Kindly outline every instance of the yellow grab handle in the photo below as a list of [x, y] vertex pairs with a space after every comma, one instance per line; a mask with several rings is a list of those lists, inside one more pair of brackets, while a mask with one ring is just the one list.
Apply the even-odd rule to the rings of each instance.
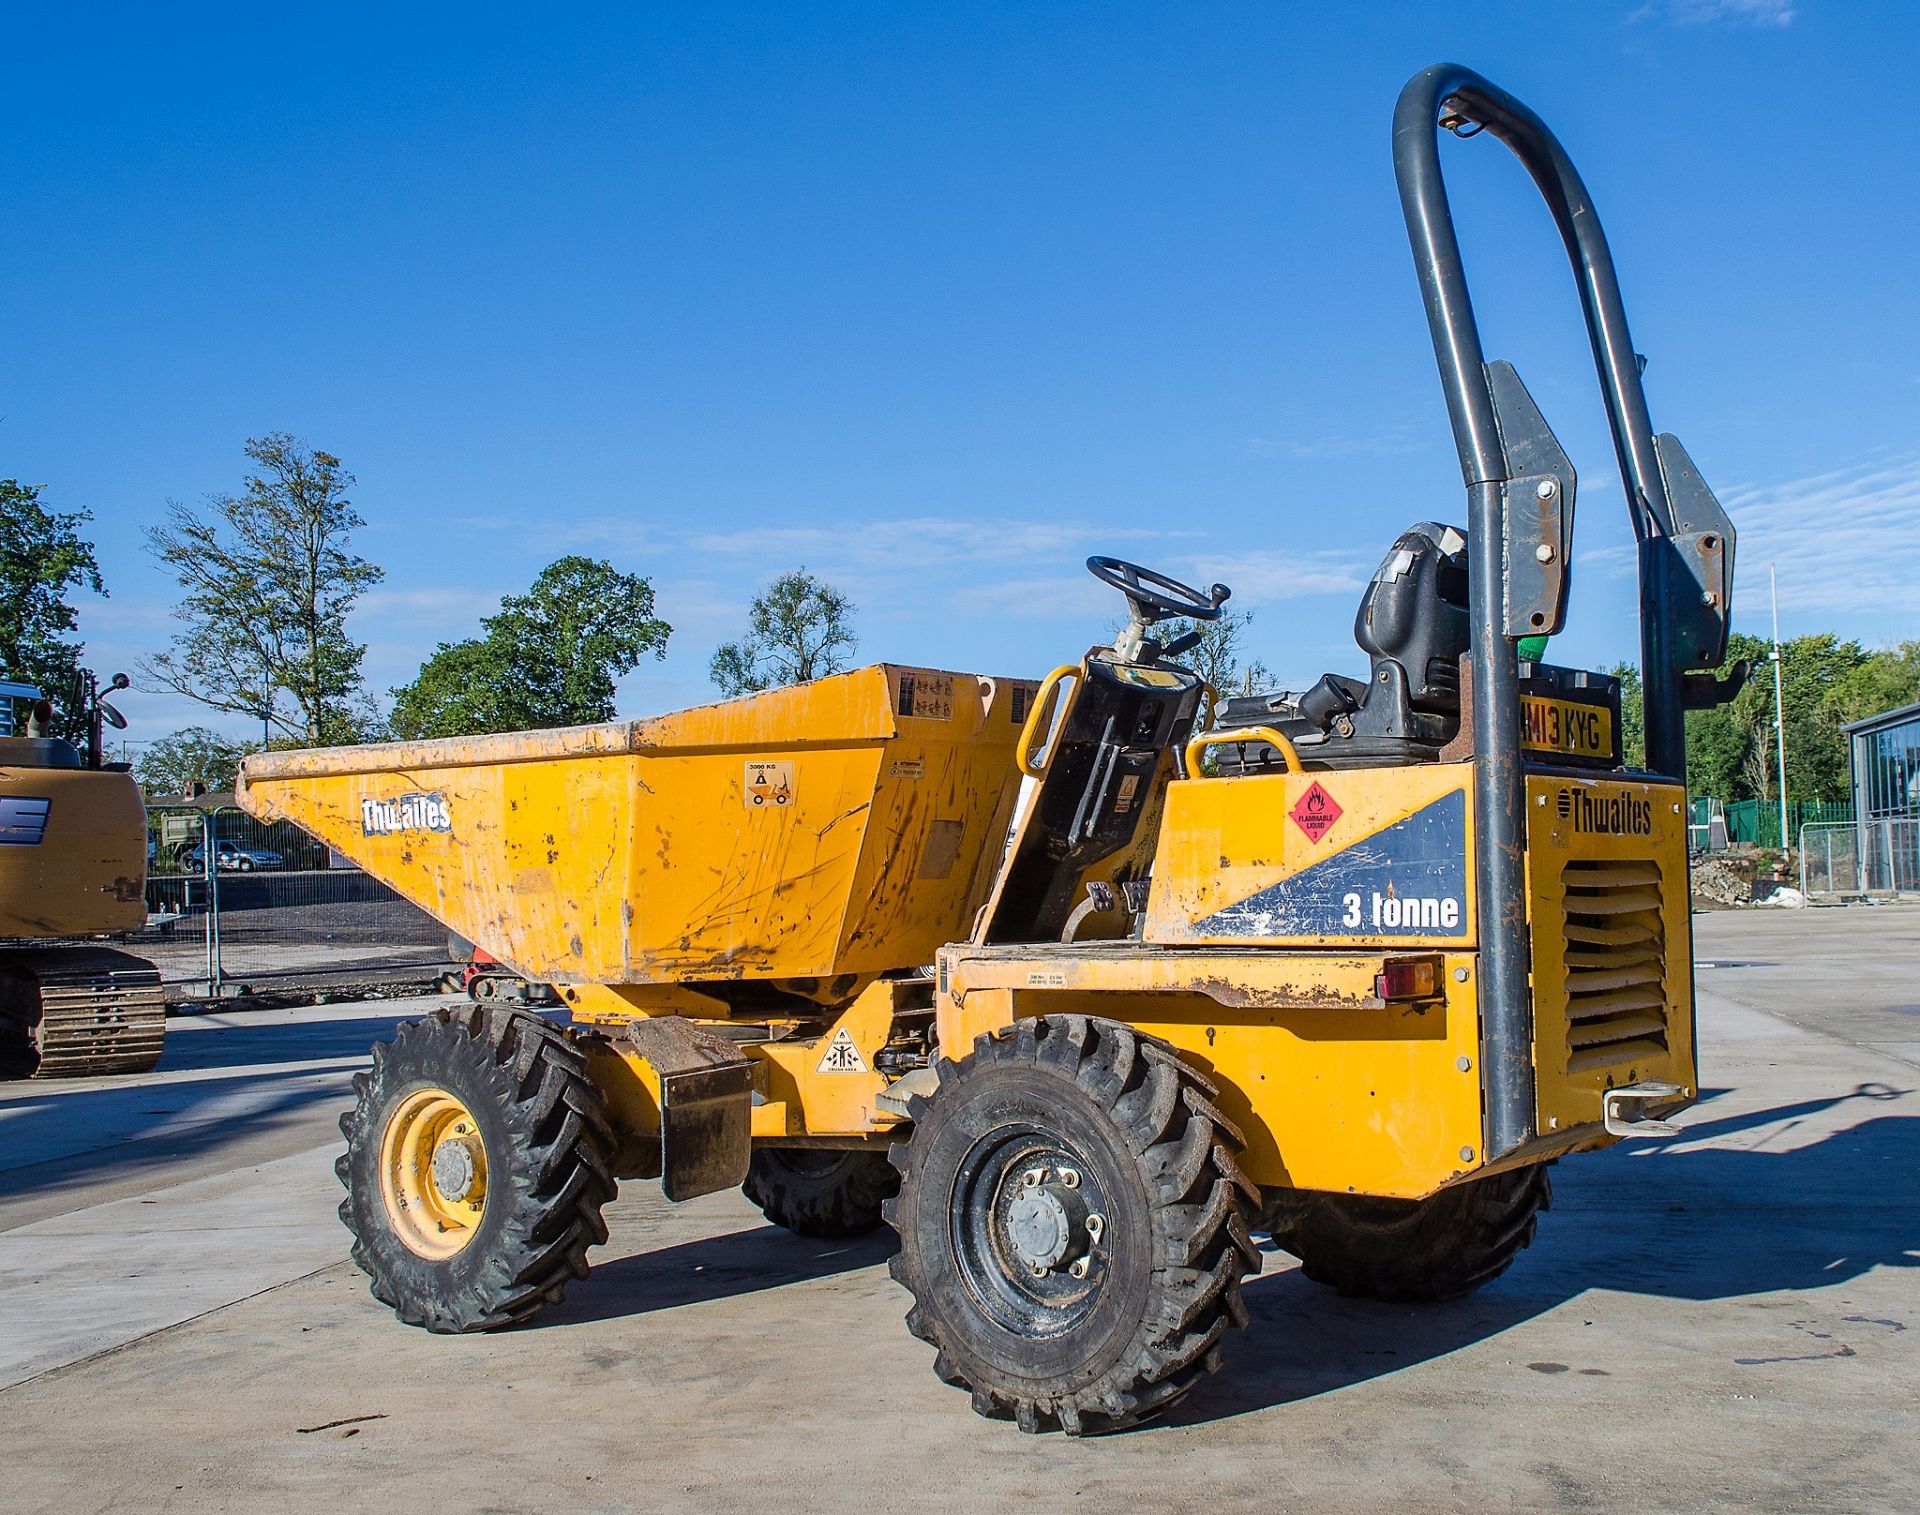
[[1296, 773], [1303, 771], [1295, 746], [1288, 737], [1271, 726], [1252, 726], [1240, 728], [1216, 729], [1195, 737], [1186, 745], [1184, 757], [1187, 775], [1194, 778], [1200, 774], [1199, 755], [1206, 746], [1255, 741], [1264, 741], [1279, 750], [1286, 762], [1288, 771]]
[[1015, 748], [1016, 764], [1023, 773], [1036, 779], [1042, 777], [1045, 770], [1044, 765], [1036, 765], [1031, 756], [1034, 739], [1047, 724], [1043, 719], [1063, 679], [1081, 674], [1078, 664], [1057, 667], [1046, 676], [1036, 693]]

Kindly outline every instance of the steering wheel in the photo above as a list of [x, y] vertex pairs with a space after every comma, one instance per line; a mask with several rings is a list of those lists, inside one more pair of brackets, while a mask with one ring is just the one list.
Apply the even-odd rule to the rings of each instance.
[[1097, 579], [1123, 592], [1140, 621], [1149, 625], [1164, 619], [1187, 618], [1199, 621], [1216, 621], [1231, 592], [1227, 586], [1216, 582], [1206, 594], [1168, 576], [1116, 558], [1095, 555], [1087, 559], [1086, 566]]

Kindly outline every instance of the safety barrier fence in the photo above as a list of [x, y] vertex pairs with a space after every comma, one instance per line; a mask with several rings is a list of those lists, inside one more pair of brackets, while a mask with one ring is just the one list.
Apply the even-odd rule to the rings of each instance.
[[432, 982], [452, 963], [446, 928], [363, 871], [331, 856], [326, 848], [289, 825], [264, 826], [236, 808], [166, 807], [149, 812], [148, 924], [126, 944], [159, 967], [170, 998], [196, 999], [252, 990], [334, 989]]
[[1858, 823], [1806, 825], [1800, 831], [1801, 888], [1810, 898], [1920, 892], [1920, 816], [1875, 818]]

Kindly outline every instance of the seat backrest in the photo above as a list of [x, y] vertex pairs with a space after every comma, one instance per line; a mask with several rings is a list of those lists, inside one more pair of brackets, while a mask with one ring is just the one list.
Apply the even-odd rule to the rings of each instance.
[[1377, 674], [1381, 661], [1390, 661], [1404, 670], [1408, 701], [1412, 709], [1447, 714], [1458, 713], [1458, 666], [1470, 643], [1465, 536], [1458, 528], [1424, 521], [1402, 533], [1384, 559], [1363, 596], [1355, 621], [1355, 640], [1370, 656]]

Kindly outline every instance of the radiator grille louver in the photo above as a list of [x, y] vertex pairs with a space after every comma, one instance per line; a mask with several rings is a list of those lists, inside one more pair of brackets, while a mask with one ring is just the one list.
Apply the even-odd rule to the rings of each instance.
[[1564, 868], [1568, 1070], [1582, 1071], [1664, 1054], [1668, 1049], [1666, 965], [1659, 868], [1653, 861], [1613, 862], [1574, 860]]

